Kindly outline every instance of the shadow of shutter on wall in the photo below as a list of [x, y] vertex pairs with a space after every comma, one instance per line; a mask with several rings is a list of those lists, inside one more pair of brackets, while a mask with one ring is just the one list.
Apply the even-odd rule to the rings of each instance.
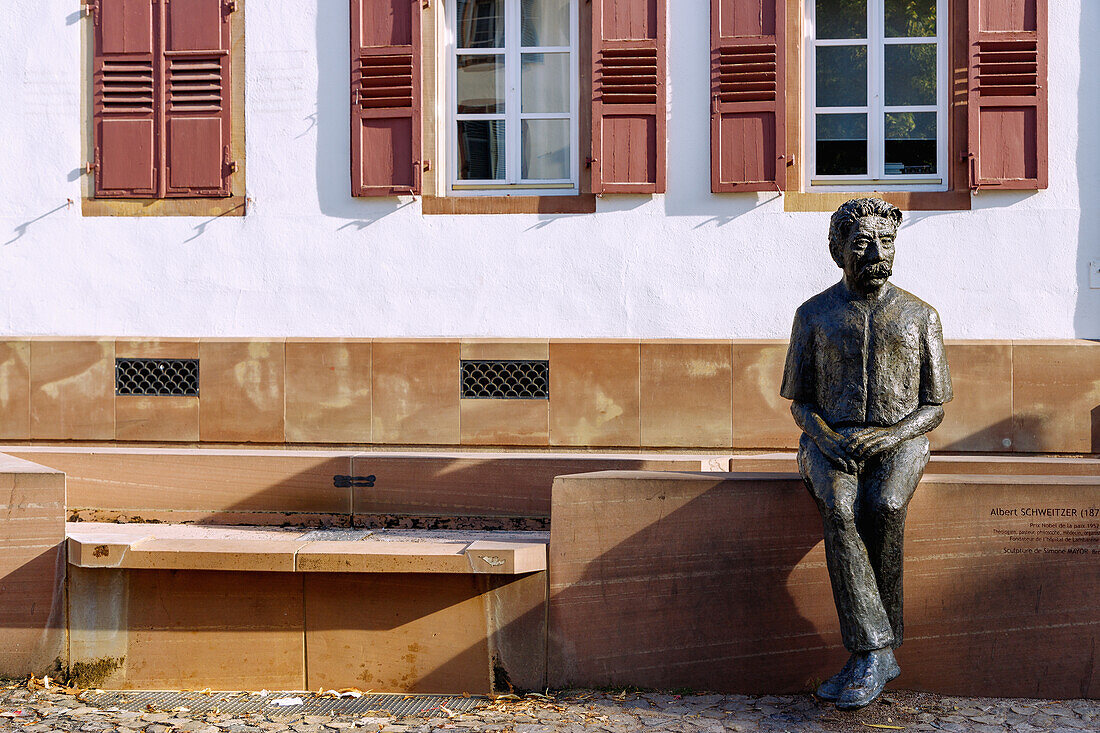
[[968, 149], [971, 188], [1020, 189], [1041, 189], [1047, 187], [1047, 0], [969, 0]]
[[157, 168], [159, 137], [155, 112], [155, 42], [152, 0], [99, 0], [93, 11], [93, 108], [95, 183], [95, 196], [144, 199], [158, 194]]
[[665, 188], [666, 128], [666, 0], [592, 0], [592, 149], [591, 172], [593, 193], [663, 193]]
[[230, 12], [222, 0], [166, 0], [164, 55], [166, 155], [167, 159], [166, 196], [229, 196], [229, 178], [234, 165], [230, 155], [230, 96], [231, 80], [230, 57]]
[[786, 174], [785, 144], [784, 51], [785, 0], [711, 0], [711, 191], [718, 192], [784, 190]]
[[351, 0], [351, 81], [352, 85], [351, 176], [352, 196], [390, 196], [421, 193], [421, 71], [420, 30], [421, 0]]

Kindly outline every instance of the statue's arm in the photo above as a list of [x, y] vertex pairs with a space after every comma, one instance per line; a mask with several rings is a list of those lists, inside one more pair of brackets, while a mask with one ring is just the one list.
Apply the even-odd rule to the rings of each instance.
[[810, 403], [794, 401], [791, 407], [791, 411], [796, 423], [815, 443], [828, 460], [842, 470], [851, 473], [858, 473], [858, 466], [855, 457], [845, 446], [842, 437], [832, 429]]

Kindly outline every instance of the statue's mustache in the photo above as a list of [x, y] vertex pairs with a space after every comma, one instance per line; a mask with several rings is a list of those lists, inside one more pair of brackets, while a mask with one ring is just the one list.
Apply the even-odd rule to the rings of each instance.
[[889, 278], [892, 274], [892, 268], [889, 262], [882, 261], [878, 261], [862, 266], [859, 270], [858, 275], [862, 278]]

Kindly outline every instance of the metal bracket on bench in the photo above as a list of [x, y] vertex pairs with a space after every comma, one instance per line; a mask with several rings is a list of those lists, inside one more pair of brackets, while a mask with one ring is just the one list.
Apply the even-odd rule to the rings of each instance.
[[376, 475], [360, 476], [334, 475], [333, 480], [333, 484], [335, 488], [363, 487], [372, 487], [375, 485]]

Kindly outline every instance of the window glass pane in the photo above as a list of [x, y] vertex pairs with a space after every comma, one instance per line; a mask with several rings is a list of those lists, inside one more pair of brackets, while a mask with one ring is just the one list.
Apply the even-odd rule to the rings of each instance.
[[495, 114], [504, 112], [504, 102], [505, 84], [503, 55], [458, 55], [456, 60], [457, 70], [457, 113], [462, 114]]
[[569, 141], [570, 123], [568, 119], [528, 119], [522, 121], [522, 178], [530, 180], [543, 180], [566, 179], [570, 178], [570, 146]]
[[569, 0], [521, 0], [521, 45], [525, 47], [540, 46], [568, 46], [570, 42], [569, 35]]
[[817, 114], [816, 119], [816, 133], [817, 175], [865, 175], [867, 171], [867, 114]]
[[816, 104], [820, 107], [853, 106], [865, 106], [867, 102], [867, 46], [822, 46], [816, 48]]
[[885, 113], [885, 175], [936, 174], [937, 145], [936, 138], [936, 112], [920, 112], [916, 113]]
[[456, 0], [456, 41], [458, 48], [504, 48], [505, 23], [504, 14], [505, 0]]
[[550, 112], [565, 113], [570, 111], [569, 98], [569, 55], [565, 53], [554, 53], [550, 54], [523, 54], [521, 68], [521, 112]]
[[885, 104], [889, 106], [902, 105], [931, 105], [936, 103], [936, 44], [887, 44], [885, 48]]
[[815, 13], [816, 39], [861, 39], [867, 37], [867, 0], [816, 0]]
[[505, 176], [505, 121], [491, 121], [457, 121], [458, 163], [458, 179], [463, 180], [503, 180]]
[[936, 33], [936, 0], [885, 0], [885, 37], [934, 37]]

